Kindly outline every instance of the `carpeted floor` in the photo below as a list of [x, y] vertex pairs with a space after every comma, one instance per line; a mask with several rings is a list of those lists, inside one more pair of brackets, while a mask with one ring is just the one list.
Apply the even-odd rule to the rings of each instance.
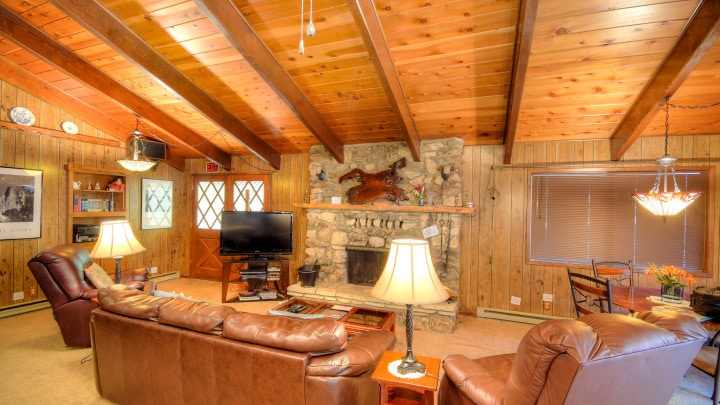
[[[90, 356], [90, 348], [68, 348], [64, 345], [50, 308], [25, 314], [0, 319], [0, 404], [108, 404], [95, 390], [92, 362], [82, 362]], [[481, 319], [461, 315], [456, 329], [451, 335], [420, 331], [414, 333], [413, 348], [415, 354], [442, 358], [451, 353], [462, 353], [472, 357], [477, 357], [514, 351], [523, 335], [532, 325]], [[691, 367], [669, 403], [675, 405], [711, 404], [709, 397], [712, 391], [712, 378]], [[158, 289], [185, 294], [193, 298], [213, 302], [220, 302], [220, 283], [200, 280], [178, 279], [158, 284]], [[280, 303], [274, 301], [233, 303], [229, 304], [240, 311], [263, 313]], [[404, 328], [397, 328], [398, 343], [394, 350], [402, 352], [406, 351]]]

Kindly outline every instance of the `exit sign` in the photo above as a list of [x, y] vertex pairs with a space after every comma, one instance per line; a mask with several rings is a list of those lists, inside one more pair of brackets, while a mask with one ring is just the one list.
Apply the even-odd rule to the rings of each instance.
[[215, 173], [219, 171], [219, 166], [217, 163], [211, 162], [206, 162], [206, 172], [209, 173]]

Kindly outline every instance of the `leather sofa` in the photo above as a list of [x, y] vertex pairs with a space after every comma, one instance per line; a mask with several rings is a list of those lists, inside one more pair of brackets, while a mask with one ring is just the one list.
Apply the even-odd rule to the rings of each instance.
[[105, 398], [117, 404], [211, 404], [227, 403], [255, 405], [317, 405], [377, 405], [380, 387], [370, 377], [385, 350], [392, 349], [396, 341], [395, 334], [387, 331], [366, 331], [349, 339], [342, 323], [330, 318], [308, 319], [240, 312], [231, 307], [179, 298], [151, 296], [134, 290], [103, 289], [98, 294], [100, 308], [93, 311], [91, 319], [92, 346], [97, 390]]
[[[89, 319], [91, 311], [99, 306], [93, 299], [97, 296], [98, 289], [91, 285], [85, 277], [84, 269], [93, 264], [93, 260], [89, 256], [89, 251], [80, 244], [65, 244], [50, 248], [39, 253], [31, 259], [27, 264], [53, 309], [53, 315], [60, 329], [65, 345], [69, 346], [90, 347]], [[144, 289], [149, 276], [144, 268], [123, 271], [121, 278], [122, 283], [126, 286], [138, 289]]]
[[707, 337], [707, 331], [693, 317], [673, 312], [655, 311], [638, 313], [631, 316], [607, 313], [586, 315], [575, 319], [562, 319], [545, 321], [533, 327], [522, 339], [516, 353], [491, 356], [473, 360], [458, 354], [449, 355], [443, 362], [444, 373], [439, 386], [439, 405], [490, 404], [584, 404], [620, 404], [649, 405], [666, 404]]

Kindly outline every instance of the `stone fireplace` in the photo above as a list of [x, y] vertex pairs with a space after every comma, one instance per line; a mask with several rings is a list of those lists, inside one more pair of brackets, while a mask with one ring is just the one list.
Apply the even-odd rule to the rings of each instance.
[[366, 285], [373, 286], [379, 277], [387, 260], [389, 249], [385, 248], [380, 248], [358, 247], [346, 246], [347, 262], [347, 282], [351, 284]]
[[[309, 171], [311, 188], [306, 203], [301, 205], [306, 213], [306, 263], [319, 263], [321, 268], [316, 287], [305, 288], [297, 284], [290, 286], [289, 293], [293, 296], [334, 301], [378, 308], [390, 308], [398, 312], [398, 322], [403, 324], [405, 306], [381, 301], [368, 294], [375, 280], [363, 280], [359, 283], [348, 276], [358, 264], [352, 256], [356, 255], [367, 256], [358, 260], [363, 262], [370, 261], [381, 272], [386, 259], [377, 253], [388, 251], [391, 241], [398, 238], [426, 239], [429, 243], [434, 265], [441, 282], [456, 295], [459, 289], [460, 228], [462, 217], [472, 209], [462, 208], [459, 166], [462, 156], [462, 141], [457, 139], [422, 142], [420, 162], [414, 162], [405, 143], [394, 143], [345, 146], [345, 164], [339, 164], [321, 147], [312, 147]], [[358, 168], [370, 173], [381, 172], [403, 156], [407, 159], [407, 166], [399, 170], [402, 181], [397, 185], [404, 190], [409, 200], [398, 204], [385, 200], [377, 200], [366, 205], [352, 205], [347, 203], [346, 190], [358, 184], [356, 180], [340, 183], [337, 179], [352, 169]], [[449, 333], [454, 329], [457, 316], [457, 301], [431, 305], [414, 306], [414, 323], [415, 329], [426, 329]], [[426, 206], [418, 206], [418, 200], [412, 192], [415, 187], [424, 184], [427, 189]], [[447, 179], [440, 175], [443, 166], [452, 168]], [[315, 174], [322, 169], [326, 174], [325, 180], [319, 180]]]

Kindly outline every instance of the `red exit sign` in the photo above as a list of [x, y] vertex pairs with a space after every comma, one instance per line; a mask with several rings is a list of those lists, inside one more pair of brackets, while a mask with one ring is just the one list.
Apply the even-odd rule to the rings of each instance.
[[219, 166], [217, 163], [211, 162], [206, 162], [206, 172], [209, 173], [215, 173], [219, 171]]

